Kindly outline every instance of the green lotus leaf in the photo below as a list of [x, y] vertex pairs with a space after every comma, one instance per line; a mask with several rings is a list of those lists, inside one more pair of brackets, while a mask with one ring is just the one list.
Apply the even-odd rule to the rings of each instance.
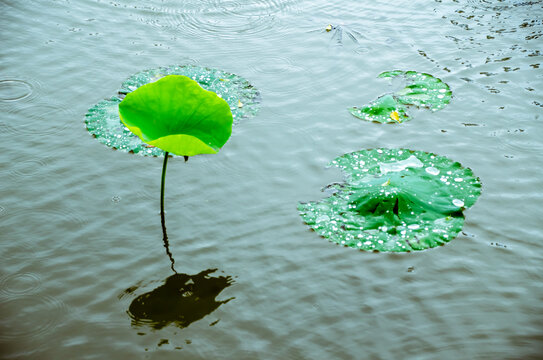
[[441, 109], [451, 101], [452, 93], [448, 85], [441, 80], [429, 74], [412, 71], [393, 70], [384, 72], [378, 75], [379, 78], [389, 78], [402, 77], [407, 81], [407, 85], [401, 90], [394, 93], [381, 96], [369, 104], [359, 108], [355, 107], [348, 108], [351, 114], [360, 119], [382, 123], [401, 123], [410, 119], [406, 111], [410, 107], [425, 108], [432, 111], [436, 111]]
[[463, 210], [473, 205], [481, 193], [481, 183], [470, 170], [447, 158], [424, 152], [401, 149], [372, 149], [346, 154], [332, 161], [330, 165], [340, 167], [347, 175], [345, 184], [328, 187], [334, 191], [333, 195], [319, 201], [299, 204], [298, 209], [303, 220], [320, 235], [338, 244], [369, 251], [402, 252], [427, 249], [441, 245], [455, 238], [462, 228], [464, 221]]
[[384, 72], [378, 75], [379, 78], [392, 78], [401, 76], [407, 81], [407, 85], [401, 90], [394, 94], [395, 98], [401, 103], [407, 105], [413, 105], [419, 107], [423, 107], [435, 111], [442, 109], [446, 105], [450, 103], [452, 96], [452, 92], [447, 84], [440, 79], [426, 73], [422, 73], [414, 71], [404, 71], [396, 70]]
[[176, 155], [189, 156], [200, 154], [216, 153], [224, 145], [231, 135], [232, 123], [232, 117], [229, 105], [214, 93], [201, 88], [197, 82], [187, 77], [178, 75], [169, 75], [155, 82], [145, 85], [130, 93], [126, 97], [119, 105], [119, 110], [121, 121], [144, 142]]
[[135, 74], [121, 84], [119, 93], [124, 94], [131, 92], [141, 86], [158, 80], [169, 75], [182, 75], [191, 78], [200, 84], [200, 86], [206, 90], [214, 92], [228, 103], [232, 112], [234, 123], [238, 123], [241, 119], [251, 117], [257, 114], [259, 110], [261, 100], [259, 91], [245, 79], [238, 75], [230, 73], [217, 69], [188, 65], [182, 66], [172, 66], [146, 70]]
[[154, 82], [168, 75], [182, 75], [193, 79], [204, 89], [215, 93], [227, 102], [231, 110], [234, 124], [245, 118], [256, 115], [260, 106], [260, 92], [245, 79], [235, 74], [229, 73], [216, 69], [187, 65], [173, 66], [147, 70], [135, 74], [122, 83], [117, 95], [107, 100], [101, 101], [89, 109], [85, 121], [88, 131], [100, 142], [112, 148], [142, 155], [163, 156], [164, 151], [158, 147], [145, 143], [128, 129], [120, 120], [118, 106], [127, 94], [146, 84]]
[[369, 104], [360, 108], [356, 107], [349, 108], [350, 113], [356, 117], [365, 120], [383, 123], [400, 123], [410, 119], [406, 111], [407, 109], [404, 105], [399, 103], [392, 95], [388, 94], [383, 96], [382, 96]]

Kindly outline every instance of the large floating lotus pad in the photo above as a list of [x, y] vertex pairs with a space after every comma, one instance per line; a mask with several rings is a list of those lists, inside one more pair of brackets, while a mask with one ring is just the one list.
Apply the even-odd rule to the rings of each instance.
[[407, 83], [403, 89], [394, 93], [384, 95], [369, 104], [359, 108], [355, 107], [349, 108], [350, 113], [360, 119], [382, 123], [400, 123], [410, 119], [407, 111], [409, 107], [424, 108], [434, 111], [440, 110], [451, 101], [452, 93], [448, 85], [439, 79], [429, 74], [412, 71], [404, 71], [397, 70], [393, 71], [389, 71], [379, 74], [378, 78], [390, 78], [401, 77], [405, 79]]
[[173, 66], [169, 67], [147, 70], [134, 75], [122, 83], [117, 95], [107, 100], [103, 100], [88, 110], [85, 121], [88, 131], [102, 143], [112, 148], [144, 155], [163, 156], [164, 150], [144, 142], [127, 128], [120, 120], [118, 106], [125, 96], [142, 86], [156, 81], [168, 75], [182, 75], [194, 80], [204, 89], [215, 93], [229, 104], [234, 124], [241, 119], [253, 116], [258, 112], [260, 104], [260, 92], [246, 80], [240, 76], [219, 70], [195, 66]]
[[423, 250], [441, 245], [455, 238], [462, 228], [464, 221], [463, 210], [473, 205], [481, 192], [481, 184], [470, 170], [447, 158], [429, 153], [400, 149], [373, 149], [346, 154], [333, 160], [331, 165], [341, 168], [347, 175], [346, 183], [329, 187], [334, 191], [333, 195], [317, 202], [302, 203], [297, 207], [304, 221], [320, 235], [338, 244], [369, 251], [405, 252], [415, 250]]
[[232, 115], [228, 104], [214, 93], [203, 89], [197, 82], [187, 77], [178, 75], [169, 75], [155, 82], [147, 84], [128, 94], [119, 106], [120, 120], [135, 134], [146, 143], [177, 155], [188, 156], [203, 154], [216, 153], [224, 145], [231, 135], [232, 123]]

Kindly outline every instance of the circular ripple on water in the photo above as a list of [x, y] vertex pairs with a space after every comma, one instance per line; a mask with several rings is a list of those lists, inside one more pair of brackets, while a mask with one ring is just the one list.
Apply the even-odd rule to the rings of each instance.
[[530, 126], [520, 126], [517, 128], [504, 129], [493, 132], [492, 135], [496, 137], [507, 147], [511, 149], [524, 151], [536, 154], [541, 155], [543, 151], [543, 146], [541, 139], [543, 136], [543, 132], [536, 127]]
[[[261, 74], [260, 81], [267, 83], [266, 90], [267, 94], [277, 94], [288, 98], [294, 101], [300, 96], [289, 96], [295, 94], [299, 95], [300, 92], [305, 93], [314, 87], [314, 79], [309, 69], [310, 65], [306, 64], [298, 64], [288, 57], [284, 56], [271, 55], [262, 57], [256, 60], [251, 68], [256, 73]], [[299, 81], [301, 76], [305, 77], [306, 81]], [[279, 76], [282, 81], [276, 81]]]
[[35, 175], [41, 171], [43, 167], [47, 165], [45, 161], [41, 159], [31, 159], [33, 160], [19, 161], [14, 163], [11, 171], [11, 175], [18, 177], [27, 177]]
[[86, 222], [73, 211], [67, 211], [44, 209], [32, 209], [30, 210], [22, 210], [11, 213], [9, 212], [2, 216], [2, 220], [0, 223], [0, 233], [3, 234], [3, 240], [0, 244], [0, 248], [6, 258], [27, 258], [44, 257], [50, 255], [57, 249], [66, 246], [84, 226]]
[[138, 17], [139, 21], [155, 26], [181, 31], [185, 35], [189, 33], [194, 36], [198, 36], [211, 34], [215, 35], [220, 34], [221, 38], [236, 38], [242, 35], [262, 34], [277, 25], [276, 16], [282, 13], [295, 11], [298, 1], [294, 0], [283, 1], [277, 0], [232, 0], [228, 1], [218, 0], [190, 0], [187, 5], [183, 2], [175, 6], [167, 6], [163, 5], [139, 7], [144, 11], [144, 17]]
[[35, 290], [40, 286], [41, 282], [40, 278], [36, 274], [30, 273], [21, 273], [17, 274], [10, 275], [0, 280], [0, 292], [6, 295], [16, 296], [23, 295], [27, 294]]
[[5, 133], [29, 135], [56, 135], [62, 133], [68, 126], [70, 120], [74, 118], [74, 114], [72, 110], [64, 106], [52, 103], [35, 103], [27, 105], [20, 106], [7, 110], [0, 119], [0, 132]]
[[0, 302], [0, 313], [2, 316], [0, 319], [0, 341], [2, 342], [20, 339], [27, 339], [38, 335], [42, 335], [49, 332], [60, 322], [62, 315], [66, 313], [66, 306], [60, 300], [49, 296], [25, 295], [10, 298]]
[[[287, 123], [267, 121], [258, 123], [254, 122], [245, 124], [239, 132], [246, 133], [235, 140], [237, 144], [235, 149], [224, 151], [219, 154], [221, 159], [211, 156], [205, 156], [198, 160], [204, 162], [211, 168], [217, 168], [219, 172], [233, 173], [238, 177], [256, 176], [260, 178], [284, 177], [297, 171], [301, 171], [300, 162], [317, 148], [317, 142], [315, 138], [308, 130]], [[258, 149], [258, 151], [247, 151], [247, 149]], [[282, 148], [276, 145], [283, 144]]]
[[39, 92], [40, 85], [37, 81], [31, 80], [25, 80], [9, 77], [11, 78], [4, 78], [0, 79], [0, 102], [14, 102], [24, 100], [29, 100], [37, 96]]
[[257, 72], [267, 74], [279, 74], [287, 72], [293, 72], [304, 71], [304, 69], [298, 65], [294, 64], [292, 60], [286, 57], [272, 55], [260, 58], [254, 62], [255, 66], [250, 67]]

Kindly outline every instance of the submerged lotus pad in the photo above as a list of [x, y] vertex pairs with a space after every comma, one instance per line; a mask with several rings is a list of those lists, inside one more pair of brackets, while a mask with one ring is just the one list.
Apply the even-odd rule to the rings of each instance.
[[188, 156], [203, 154], [216, 153], [224, 145], [231, 135], [232, 121], [232, 115], [228, 104], [214, 93], [201, 88], [196, 81], [184, 76], [176, 75], [170, 75], [152, 83], [142, 86], [133, 92], [128, 94], [119, 106], [120, 119], [129, 129], [146, 143], [177, 155]]
[[165, 151], [143, 142], [120, 121], [118, 108], [119, 104], [127, 94], [146, 84], [154, 82], [168, 75], [181, 75], [186, 76], [194, 80], [204, 89], [215, 93], [227, 102], [231, 110], [234, 124], [243, 118], [253, 116], [258, 112], [260, 104], [260, 92], [246, 80], [240, 76], [219, 70], [195, 66], [173, 66], [169, 67], [147, 70], [134, 75], [122, 83], [117, 95], [107, 100], [103, 100], [88, 110], [85, 121], [88, 131], [102, 143], [112, 148], [144, 155], [162, 156]]
[[474, 177], [470, 169], [463, 168], [460, 164], [449, 159], [425, 152], [397, 149], [373, 149], [346, 154], [335, 159], [331, 164], [340, 168], [347, 174], [346, 184], [332, 186], [334, 194], [320, 201], [299, 204], [298, 208], [304, 221], [319, 234], [333, 242], [362, 250], [400, 252], [425, 249], [442, 245], [456, 237], [461, 230], [464, 222], [463, 210], [473, 205], [480, 194], [481, 186], [478, 178]]
[[452, 93], [448, 85], [429, 74], [412, 71], [404, 71], [397, 70], [393, 71], [389, 71], [379, 74], [378, 78], [389, 78], [402, 77], [407, 81], [407, 85], [403, 89], [392, 94], [387, 94], [380, 97], [376, 100], [367, 105], [360, 108], [356, 107], [349, 108], [350, 113], [360, 119], [382, 123], [400, 123], [410, 119], [407, 110], [409, 106], [428, 109], [432, 111], [439, 110], [449, 103], [451, 99]]

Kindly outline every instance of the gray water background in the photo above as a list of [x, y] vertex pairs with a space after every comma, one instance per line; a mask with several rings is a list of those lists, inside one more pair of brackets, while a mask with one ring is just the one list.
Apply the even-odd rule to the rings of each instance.
[[[428, 0], [371, 1], [245, 0], [134, 1], [124, 0], [1, 0], [0, 5], [1, 56], [0, 71], [0, 357], [7, 359], [534, 359], [543, 357], [543, 200], [543, 71], [543, 5], [542, 1]], [[235, 280], [217, 298], [235, 298], [185, 329], [171, 325], [160, 330], [132, 325], [127, 310], [135, 296], [158, 286], [172, 273], [164, 250], [158, 212], [161, 159], [136, 156], [108, 149], [90, 136], [84, 126], [85, 111], [95, 103], [114, 94], [123, 80], [140, 70], [175, 64], [192, 64], [217, 68], [246, 77], [262, 94], [260, 114], [235, 125], [231, 139], [218, 155], [171, 160], [168, 169], [166, 197], [168, 235], [177, 270], [191, 275], [210, 268]], [[320, 188], [343, 179], [338, 169], [326, 169], [327, 162], [344, 153], [374, 147], [397, 147], [434, 152], [469, 166], [483, 183], [483, 194], [467, 212], [462, 234], [443, 247], [407, 254], [367, 253], [337, 246], [309, 231], [297, 215], [296, 203], [325, 197]], [[421, 111], [406, 124], [386, 126], [357, 120], [345, 108], [360, 106], [396, 88], [375, 76], [392, 69], [428, 71], [450, 85], [454, 100], [440, 112]], [[343, 26], [342, 39], [324, 30], [328, 24]], [[138, 286], [134, 294], [126, 294], [125, 289]]]

